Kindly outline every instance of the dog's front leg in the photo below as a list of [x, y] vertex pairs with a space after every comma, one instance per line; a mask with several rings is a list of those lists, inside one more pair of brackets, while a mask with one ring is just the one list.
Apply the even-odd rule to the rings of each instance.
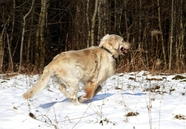
[[80, 96], [79, 99], [80, 102], [84, 102], [91, 99], [102, 89], [101, 86], [98, 85], [93, 83], [92, 81], [89, 81], [85, 87], [84, 86], [84, 90], [86, 94], [85, 96]]
[[96, 96], [97, 93], [102, 90], [102, 87], [99, 85], [95, 91], [93, 97]]

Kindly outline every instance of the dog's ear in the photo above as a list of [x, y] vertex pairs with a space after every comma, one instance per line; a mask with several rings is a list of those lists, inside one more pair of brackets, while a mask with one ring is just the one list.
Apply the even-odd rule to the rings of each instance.
[[105, 41], [109, 38], [109, 34], [106, 34], [101, 40], [99, 46], [99, 47], [103, 47], [105, 43]]
[[113, 35], [112, 41], [110, 42], [112, 42], [112, 46], [115, 50], [119, 50], [120, 46], [120, 40], [117, 35]]
[[101, 40], [99, 46], [100, 47], [104, 46], [105, 48], [107, 46], [108, 48], [108, 46], [113, 48], [116, 49], [120, 46], [117, 45], [119, 45], [117, 39], [117, 35], [112, 35], [106, 34]]

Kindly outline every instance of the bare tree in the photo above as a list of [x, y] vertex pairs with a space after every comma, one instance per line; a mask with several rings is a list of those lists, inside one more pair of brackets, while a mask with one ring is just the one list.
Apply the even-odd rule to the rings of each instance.
[[162, 48], [163, 58], [163, 60], [166, 67], [167, 60], [166, 59], [165, 47], [164, 42], [163, 33], [161, 25], [162, 21], [161, 23], [161, 10], [159, 0], [157, 0], [158, 10], [158, 24], [159, 30], [161, 35], [160, 36]]
[[[33, 41], [34, 37], [33, 39], [34, 31], [29, 31], [27, 43], [27, 46], [25, 50], [26, 50], [26, 57], [25, 55], [26, 59], [25, 62], [30, 69], [30, 66], [32, 66], [32, 63], [34, 59], [34, 53], [36, 52], [33, 51], [34, 45], [34, 39]], [[29, 26], [28, 26], [30, 30], [35, 30], [33, 29], [34, 25], [34, 19], [35, 19], [34, 15], [35, 11], [34, 6], [33, 8], [30, 15], [30, 22]]]
[[98, 7], [98, 27], [97, 40], [98, 42], [100, 40], [101, 28], [101, 21], [102, 23], [101, 14], [101, 8], [102, 0], [99, 0]]
[[22, 31], [21, 42], [20, 53], [20, 57], [19, 68], [18, 72], [21, 72], [22, 64], [23, 48], [24, 39], [26, 24], [26, 19], [27, 17], [30, 13], [31, 12], [34, 5], [35, 0], [32, 0], [32, 3], [30, 8], [28, 12], [28, 13], [25, 14], [23, 18], [23, 26]]
[[142, 34], [142, 0], [139, 0], [139, 11], [138, 9], [139, 14], [139, 18], [138, 31], [138, 46], [139, 48], [142, 47], [142, 43], [141, 36], [142, 38], [141, 32]]
[[96, 20], [95, 22], [98, 8], [98, 1], [100, 0], [95, 0], [95, 5], [94, 12], [92, 17], [92, 21], [91, 25], [92, 23], [91, 28], [91, 46], [95, 45], [94, 44], [94, 36], [95, 28], [95, 24]]
[[35, 62], [35, 71], [37, 71], [39, 69], [43, 69], [45, 61], [45, 49], [46, 45], [44, 37], [45, 29], [46, 29], [45, 26], [46, 28], [45, 24], [47, 21], [48, 5], [48, 0], [41, 0], [41, 7], [39, 16], [38, 27], [36, 33], [36, 53], [35, 57], [36, 55]]
[[181, 1], [176, 1], [176, 5], [175, 3], [177, 9], [174, 9], [177, 10], [177, 13], [176, 12], [176, 11], [175, 11], [174, 15], [176, 16], [176, 22], [175, 24], [177, 25], [175, 25], [177, 29], [174, 31], [177, 31], [176, 38], [176, 63], [177, 67], [182, 67], [179, 69], [182, 69], [184, 65], [184, 55], [185, 57], [184, 50], [184, 29], [183, 25], [184, 27], [183, 22], [183, 0], [179, 0]]
[[127, 21], [128, 23], [127, 10], [127, 0], [124, 0], [124, 13], [125, 21], [126, 35], [126, 40], [129, 41], [129, 35], [128, 29], [128, 25]]
[[3, 42], [2, 38], [3, 38], [2, 34], [0, 34], [0, 74], [2, 72], [3, 62], [3, 58], [4, 56], [3, 57], [4, 53], [4, 49]]
[[90, 30], [89, 17], [89, 6], [90, 2], [91, 1], [87, 0], [86, 8], [86, 12], [87, 26], [88, 37], [87, 40], [87, 47], [91, 46], [90, 45], [89, 41], [90, 43]]
[[[5, 51], [4, 52], [5, 47], [5, 43], [7, 43], [8, 53], [9, 56], [8, 61], [8, 70], [13, 71], [13, 64], [12, 55], [11, 48], [11, 44], [8, 31], [8, 27], [11, 21], [11, 20], [13, 14], [12, 25], [14, 27], [15, 11], [10, 11], [12, 12], [8, 13], [8, 15], [7, 19], [5, 19], [6, 15], [4, 11], [3, 10], [3, 14], [4, 18], [2, 18], [3, 20], [3, 27], [0, 39], [1, 43], [1, 47], [0, 50], [1, 48], [0, 53], [1, 51], [0, 56], [1, 56], [0, 58], [1, 58], [0, 62], [1, 68], [0, 67], [1, 71], [0, 69], [1, 73], [2, 71], [4, 59], [4, 55]], [[13, 30], [12, 28], [11, 31], [11, 39], [12, 41]], [[13, 1], [13, 9], [15, 9], [15, 1]]]
[[169, 43], [170, 43], [169, 48], [169, 64], [168, 69], [171, 70], [172, 62], [172, 53], [173, 49], [172, 51], [173, 39], [173, 33], [174, 29], [173, 31], [174, 19], [174, 0], [172, 0], [171, 13], [171, 17], [170, 30]]
[[9, 60], [10, 60], [8, 66], [8, 70], [13, 71], [13, 63], [12, 56], [11, 47], [9, 39], [9, 37], [8, 33], [6, 33], [6, 37], [8, 46]]
[[[180, 29], [179, 42], [180, 42], [179, 45], [179, 54], [177, 58], [179, 58], [178, 61], [180, 58], [181, 62], [181, 66], [184, 66], [185, 65], [184, 61], [185, 62], [184, 60], [186, 56], [185, 57], [186, 54], [184, 54], [184, 47], [185, 49], [184, 45], [185, 41], [184, 42], [185, 36], [184, 32], [185, 34], [184, 30], [183, 17], [183, 0], [180, 0], [180, 7], [179, 5], [180, 9], [179, 7], [180, 10], [179, 15], [180, 13], [179, 21]], [[185, 25], [186, 27], [186, 22]]]

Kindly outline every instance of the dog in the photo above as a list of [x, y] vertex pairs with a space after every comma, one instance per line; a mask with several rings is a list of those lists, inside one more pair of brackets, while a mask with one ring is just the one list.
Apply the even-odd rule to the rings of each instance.
[[[85, 49], [74, 51], [74, 50], [63, 52], [54, 57], [52, 61], [45, 67], [43, 73], [40, 78], [32, 88], [22, 95], [25, 99], [29, 99], [43, 90], [46, 86], [50, 78], [54, 77], [59, 85], [59, 90], [69, 99], [76, 105], [77, 105], [93, 98], [93, 97], [103, 88], [99, 85], [106, 81], [106, 79], [113, 75], [116, 69], [116, 61], [119, 55], [123, 55], [126, 54], [128, 49], [129, 49], [130, 45], [129, 43], [124, 41], [122, 37], [118, 35], [112, 34], [111, 35], [107, 34], [101, 40], [99, 46], [93, 46]], [[79, 89], [79, 83], [81, 82], [86, 85], [83, 87], [86, 94], [77, 98], [77, 93]], [[67, 88], [69, 89], [67, 92]]]

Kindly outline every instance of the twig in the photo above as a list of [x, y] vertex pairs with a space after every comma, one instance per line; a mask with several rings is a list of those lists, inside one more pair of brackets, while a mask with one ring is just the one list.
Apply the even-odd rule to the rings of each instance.
[[90, 104], [85, 111], [82, 116], [79, 120], [72, 128], [72, 129], [75, 128], [75, 127], [81, 120], [85, 114], [88, 109], [90, 108], [91, 104]]

